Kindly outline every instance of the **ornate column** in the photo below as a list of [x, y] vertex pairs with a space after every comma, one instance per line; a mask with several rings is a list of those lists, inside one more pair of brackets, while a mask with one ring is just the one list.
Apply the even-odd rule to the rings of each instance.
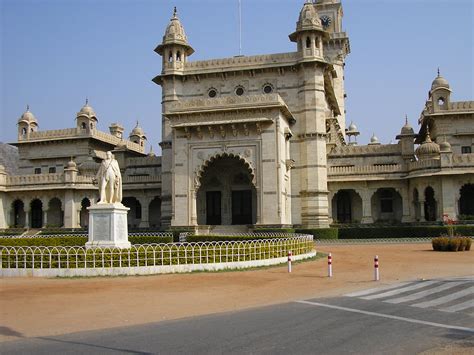
[[426, 222], [425, 214], [425, 210], [424, 205], [425, 207], [425, 202], [424, 198], [423, 198], [419, 200], [420, 212], [420, 222]]
[[198, 225], [197, 220], [197, 191], [194, 189], [190, 191], [191, 201], [191, 217], [190, 219], [191, 225], [196, 226]]
[[141, 219], [139, 224], [139, 228], [149, 228], [149, 205], [151, 201], [149, 197], [145, 197], [143, 198], [137, 198], [139, 201], [141, 205]]
[[48, 209], [44, 209], [43, 212], [43, 223], [42, 227], [46, 227], [48, 222], [47, 218], [48, 214]]
[[410, 206], [411, 202], [409, 200], [409, 193], [407, 188], [401, 188], [399, 191], [400, 194], [402, 199], [402, 218], [400, 222], [405, 223], [413, 221], [413, 219], [410, 214]]
[[361, 192], [360, 195], [362, 198], [362, 218], [361, 223], [365, 224], [369, 224], [375, 222], [373, 221], [371, 203], [372, 192], [370, 189], [366, 189]]
[[[30, 209], [28, 204], [28, 207], [24, 209], [25, 215], [25, 228], [29, 228], [30, 226]], [[26, 207], [27, 205], [25, 204], [24, 206]]]

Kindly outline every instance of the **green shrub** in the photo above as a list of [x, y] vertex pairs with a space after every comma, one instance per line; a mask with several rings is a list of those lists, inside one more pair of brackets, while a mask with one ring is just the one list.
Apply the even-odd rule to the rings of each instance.
[[295, 229], [291, 228], [254, 228], [253, 231], [253, 233], [295, 233]]
[[[44, 237], [30, 238], [26, 237], [18, 238], [0, 238], [0, 246], [84, 246], [88, 240], [88, 236], [69, 236], [65, 237]], [[129, 241], [133, 244], [141, 244], [164, 243], [172, 243], [172, 237], [152, 236], [130, 236]]]
[[468, 236], [474, 236], [474, 225], [455, 225], [454, 229], [454, 233], [455, 235]]
[[446, 226], [384, 226], [382, 227], [363, 226], [359, 227], [339, 228], [339, 239], [360, 239], [383, 238], [432, 238], [440, 236], [448, 233]]
[[310, 234], [314, 236], [314, 239], [338, 239], [339, 233], [339, 229], [337, 228], [322, 228], [318, 229], [297, 229], [296, 231], [297, 233], [306, 234]]
[[129, 240], [131, 244], [135, 245], [136, 244], [151, 244], [168, 243], [172, 243], [173, 241], [173, 237], [171, 236], [161, 236], [155, 235], [157, 236], [129, 236]]
[[250, 234], [248, 235], [232, 235], [228, 236], [220, 235], [189, 235], [186, 240], [188, 242], [201, 242], [222, 241], [242, 241], [251, 240], [268, 239], [285, 238], [285, 236], [277, 235], [271, 235], [259, 236]]
[[433, 250], [438, 251], [454, 251], [452, 252], [460, 251], [469, 250], [472, 242], [471, 238], [467, 237], [453, 237], [441, 236], [443, 237], [432, 238], [432, 244]]

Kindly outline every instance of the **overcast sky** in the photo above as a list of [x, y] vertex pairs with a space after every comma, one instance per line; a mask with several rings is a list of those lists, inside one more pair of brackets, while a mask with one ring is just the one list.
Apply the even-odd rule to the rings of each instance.
[[[98, 115], [99, 129], [107, 131], [111, 122], [123, 123], [127, 136], [138, 119], [156, 153], [161, 136], [161, 90], [150, 80], [161, 72], [161, 58], [152, 51], [161, 40], [175, 5], [195, 53], [189, 59], [198, 60], [233, 56], [238, 54], [238, 0], [0, 0], [0, 49], [0, 142], [15, 142], [17, 135], [16, 123], [28, 103], [39, 122], [40, 130], [74, 127], [76, 114], [83, 105], [86, 97]], [[453, 101], [473, 100], [473, 55], [474, 1], [468, 0], [345, 0], [344, 5], [344, 28], [350, 36], [351, 52], [346, 64], [347, 122], [354, 121], [362, 132], [358, 142], [367, 143], [374, 131], [382, 143], [394, 142], [407, 114], [412, 125], [417, 129], [417, 121], [438, 66], [451, 85]], [[242, 0], [243, 55], [251, 55], [295, 51], [295, 45], [287, 37], [293, 31], [304, 0]]]

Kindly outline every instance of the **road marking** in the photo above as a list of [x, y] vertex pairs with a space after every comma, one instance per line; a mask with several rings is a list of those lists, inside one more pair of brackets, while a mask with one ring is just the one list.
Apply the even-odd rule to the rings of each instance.
[[373, 316], [390, 319], [408, 322], [410, 323], [421, 324], [440, 328], [458, 330], [474, 333], [474, 328], [462, 327], [439, 323], [424, 321], [416, 319], [409, 318], [379, 313], [350, 308], [332, 305], [314, 302], [308, 301], [294, 301], [297, 303], [304, 304], [333, 309]]
[[442, 311], [451, 312], [455, 312], [466, 309], [474, 307], [474, 300], [468, 300], [468, 301], [458, 304], [444, 308], [439, 309]]
[[369, 294], [393, 289], [411, 284], [413, 284], [413, 282], [403, 282], [394, 285], [390, 285], [382, 287], [374, 288], [355, 292], [344, 295], [344, 296], [349, 297], [357, 297], [369, 295]]
[[429, 295], [441, 292], [460, 285], [462, 284], [466, 284], [468, 282], [450, 282], [439, 286], [405, 296], [386, 300], [383, 301], [385, 302], [395, 304], [413, 301]]
[[409, 291], [410, 291], [428, 286], [438, 283], [440, 282], [436, 281], [427, 281], [425, 282], [421, 282], [414, 285], [403, 287], [392, 291], [388, 291], [383, 293], [370, 296], [362, 297], [360, 298], [367, 300], [369, 300], [381, 298], [393, 296], [402, 293]]
[[442, 297], [429, 301], [413, 304], [412, 306], [420, 308], [426, 308], [440, 305], [454, 300], [462, 297], [474, 294], [474, 287], [470, 287], [468, 288], [458, 292], [453, 293], [449, 295]]

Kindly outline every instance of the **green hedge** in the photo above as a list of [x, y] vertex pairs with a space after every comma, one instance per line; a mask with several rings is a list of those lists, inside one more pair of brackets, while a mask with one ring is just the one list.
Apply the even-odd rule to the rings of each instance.
[[[383, 238], [432, 238], [448, 234], [448, 228], [445, 226], [405, 226], [383, 227], [361, 227], [339, 228], [339, 239], [360, 239]], [[454, 234], [458, 234], [464, 236], [474, 236], [474, 226], [464, 225], [456, 225], [454, 228]]]
[[433, 238], [432, 242], [432, 246], [434, 251], [454, 251], [452, 252], [461, 251], [469, 251], [471, 247], [472, 242], [471, 238], [465, 237], [436, 237], [438, 238]]
[[[87, 236], [72, 236], [68, 237], [51, 237], [47, 238], [43, 237], [33, 238], [0, 238], [0, 246], [84, 246], [88, 240]], [[130, 236], [129, 241], [133, 244], [141, 244], [164, 243], [172, 243], [172, 237], [150, 236]]]
[[186, 239], [187, 242], [200, 242], [223, 241], [243, 241], [250, 240], [267, 239], [286, 238], [281, 236], [275, 235], [268, 235], [264, 236], [248, 235], [242, 236], [238, 235], [224, 236], [218, 235], [220, 236], [212, 235], [189, 235]]
[[253, 228], [253, 233], [295, 233], [295, 229], [291, 228], [255, 228], [254, 230]]
[[310, 234], [314, 236], [314, 239], [338, 239], [338, 235], [339, 231], [338, 228], [321, 228], [319, 229], [296, 229], [296, 233], [306, 234]]

